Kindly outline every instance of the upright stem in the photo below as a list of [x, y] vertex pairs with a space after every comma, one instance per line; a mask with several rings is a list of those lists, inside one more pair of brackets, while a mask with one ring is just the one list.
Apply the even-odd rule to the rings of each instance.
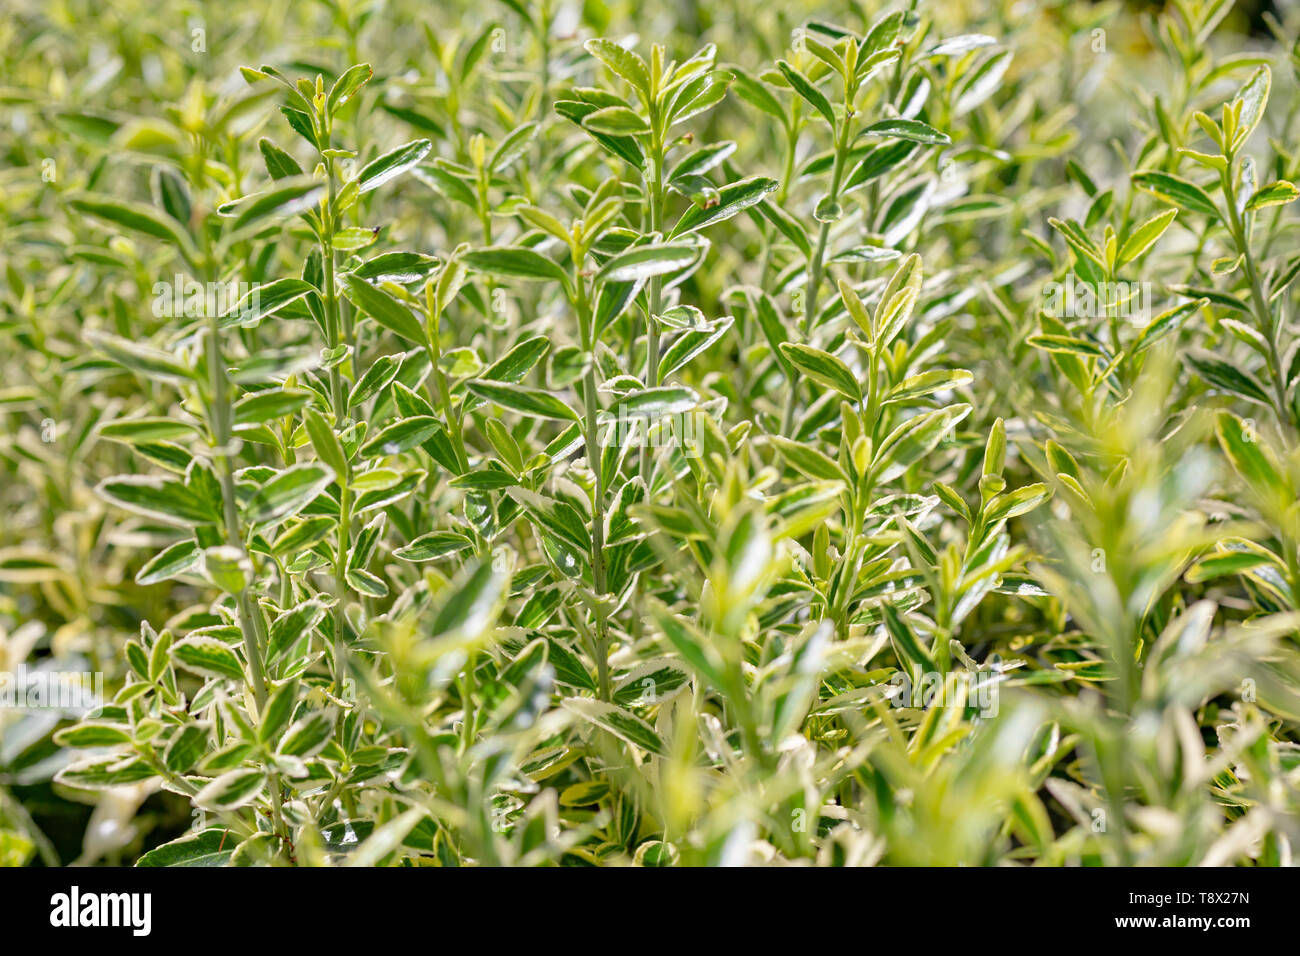
[[[537, 31], [540, 48], [539, 87], [537, 121], [539, 133], [545, 120], [549, 104], [550, 59], [551, 53], [550, 47], [551, 7], [549, 0], [543, 0], [538, 11]], [[539, 148], [541, 145], [541, 137], [539, 136]]]
[[[592, 320], [581, 264], [575, 257], [574, 273], [577, 292], [576, 303], [582, 345], [589, 358], [583, 385], [584, 411], [583, 427], [588, 465], [593, 474], [592, 545], [591, 561], [594, 587], [598, 598], [602, 603], [607, 591], [607, 581], [604, 551], [604, 529], [603, 482], [597, 426], [598, 412], [596, 401], [597, 388]], [[600, 700], [608, 701], [611, 697], [610, 678], [608, 660], [608, 633], [603, 604], [596, 607], [596, 659]]]
[[[345, 628], [346, 567], [351, 535], [351, 495], [349, 475], [338, 475], [340, 490], [340, 507], [337, 545], [334, 563], [336, 602], [333, 612], [333, 664], [332, 669], [333, 689], [336, 695], [341, 694], [344, 682], [346, 645]], [[328, 185], [328, 204], [322, 219], [322, 251], [328, 332], [331, 338], [331, 348], [337, 348], [342, 342], [338, 298], [336, 286], [333, 213], [336, 191], [333, 159], [327, 157], [325, 162]], [[336, 427], [341, 427], [348, 416], [347, 397], [344, 393], [339, 367], [336, 363], [330, 370], [331, 393]]]
[[[226, 538], [228, 545], [239, 550], [248, 558], [240, 529], [233, 466], [230, 455], [233, 414], [220, 339], [219, 321], [214, 311], [208, 315], [207, 360], [212, 404], [211, 414], [216, 450], [214, 457], [222, 492]], [[248, 589], [244, 586], [236, 595], [241, 633], [251, 674], [259, 716], [264, 707], [267, 696], [264, 668], [257, 624], [260, 613], [249, 596]]]
[[428, 387], [437, 406], [444, 416], [453, 441], [453, 446], [461, 471], [468, 471], [468, 460], [462, 424], [459, 417], [454, 416], [451, 407], [450, 390], [445, 373], [441, 367], [440, 334], [438, 316], [433, 315], [434, 307], [430, 305], [430, 314], [426, 329], [426, 333], [432, 366]]
[[[660, 350], [657, 317], [661, 309], [662, 281], [660, 275], [649, 278], [647, 293], [648, 310], [647, 319], [647, 347], [646, 388], [653, 388], [658, 385]], [[663, 179], [664, 147], [657, 130], [651, 143], [650, 176], [646, 184], [650, 231], [657, 234], [663, 231]], [[641, 448], [641, 472], [648, 494], [651, 479], [649, 437], [645, 435]], [[652, 116], [652, 126], [657, 129], [657, 117]]]
[[[821, 224], [815, 249], [809, 262], [808, 275], [804, 300], [805, 327], [811, 332], [816, 320], [819, 293], [824, 271], [824, 262], [832, 221], [824, 220]], [[826, 198], [833, 204], [838, 201], [847, 147], [849, 120], [846, 116], [837, 132], [830, 188]], [[799, 379], [794, 379], [790, 383], [781, 431], [785, 435], [790, 435], [799, 391]]]
[[1277, 416], [1284, 430], [1292, 425], [1292, 417], [1286, 394], [1286, 385], [1277, 344], [1278, 329], [1273, 318], [1254, 257], [1250, 247], [1243, 220], [1237, 208], [1237, 195], [1231, 162], [1221, 175], [1225, 201], [1228, 211], [1230, 228], [1239, 254], [1243, 257], [1244, 268], [1250, 285], [1252, 304], [1259, 330], [1265, 339], [1269, 350], [1267, 360], [1274, 390]]
[[[248, 557], [240, 528], [233, 465], [230, 455], [233, 413], [220, 341], [219, 321], [214, 311], [210, 310], [208, 319], [207, 360], [212, 397], [211, 418], [217, 450], [215, 457], [222, 493], [226, 539], [229, 546], [240, 550], [247, 561]], [[268, 696], [263, 658], [266, 636], [265, 622], [246, 585], [235, 594], [242, 639], [251, 674], [258, 719], [263, 717]], [[270, 781], [273, 824], [276, 832], [288, 843], [289, 838], [282, 814], [279, 775], [272, 771]]]

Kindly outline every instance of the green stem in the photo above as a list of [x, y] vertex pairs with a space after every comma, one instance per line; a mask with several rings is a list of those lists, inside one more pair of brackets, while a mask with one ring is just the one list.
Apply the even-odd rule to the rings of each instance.
[[[333, 642], [332, 681], [335, 696], [341, 695], [344, 686], [346, 646], [345, 633], [345, 609], [347, 590], [346, 574], [347, 558], [351, 543], [351, 501], [350, 474], [338, 475], [340, 490], [340, 513], [334, 567], [336, 604], [333, 610]], [[323, 261], [327, 324], [331, 348], [337, 348], [342, 342], [342, 330], [340, 326], [340, 306], [337, 294], [335, 252], [333, 244], [336, 180], [333, 158], [325, 157], [325, 164], [328, 187], [328, 202], [322, 217], [322, 234], [321, 249]], [[349, 412], [339, 367], [336, 363], [330, 370], [331, 395], [336, 428], [342, 428]], [[351, 361], [356, 362], [355, 348]]]
[[1268, 348], [1267, 361], [1275, 395], [1277, 418], [1284, 429], [1293, 425], [1277, 343], [1278, 330], [1264, 292], [1262, 281], [1246, 233], [1244, 223], [1237, 207], [1237, 195], [1231, 164], [1221, 174], [1225, 202], [1229, 217], [1229, 224], [1238, 252], [1243, 258], [1245, 271], [1250, 285], [1252, 304], [1260, 332], [1265, 338]]
[[[426, 334], [432, 366], [428, 387], [437, 406], [442, 413], [452, 436], [454, 449], [462, 472], [469, 470], [468, 461], [461, 418], [452, 414], [450, 388], [444, 371], [441, 367], [440, 332], [440, 322], [438, 316], [431, 314], [426, 325]], [[431, 311], [436, 307], [431, 306]]]
[[[543, 0], [538, 11], [537, 31], [540, 48], [539, 87], [537, 116], [536, 120], [539, 133], [545, 120], [549, 104], [549, 94], [551, 51], [550, 47], [551, 9], [549, 0]], [[542, 144], [540, 134], [538, 140], [540, 149]]]
[[[219, 323], [214, 311], [209, 313], [207, 361], [212, 402], [211, 415], [217, 449], [216, 462], [222, 494], [227, 544], [242, 552], [247, 561], [248, 557], [240, 529], [233, 466], [230, 454], [233, 412], [220, 341]], [[236, 595], [240, 629], [253, 685], [258, 719], [262, 719], [268, 697], [263, 657], [265, 644], [265, 622], [246, 585]], [[269, 776], [274, 829], [288, 844], [289, 832], [282, 817], [279, 775], [273, 771]]]
[[[821, 224], [815, 249], [809, 263], [804, 302], [805, 327], [810, 333], [815, 326], [820, 287], [823, 277], [825, 255], [832, 223], [826, 219]], [[831, 183], [827, 198], [831, 204], [837, 203], [847, 151], [849, 124], [847, 115], [836, 136]], [[782, 435], [790, 436], [799, 392], [799, 379], [791, 380], [781, 430]]]
[[[660, 352], [660, 345], [656, 317], [661, 310], [662, 280], [658, 275], [650, 278], [647, 291], [648, 309], [646, 326], [647, 344], [646, 387], [653, 388], [658, 385]], [[664, 164], [664, 144], [657, 132], [651, 145], [651, 175], [645, 184], [649, 206], [649, 227], [652, 233], [661, 233], [663, 228], [664, 202], [663, 168]], [[643, 436], [640, 459], [641, 472], [648, 494], [651, 482], [651, 468], [649, 434]], [[652, 115], [651, 122], [653, 127], [657, 129], [658, 119]]]
[[[206, 361], [208, 365], [211, 396], [211, 415], [216, 451], [214, 457], [222, 492], [226, 538], [228, 545], [239, 550], [247, 557], [240, 529], [233, 466], [230, 456], [233, 416], [216, 314], [209, 314]], [[236, 594], [242, 638], [253, 681], [254, 692], [259, 714], [264, 706], [267, 695], [262, 653], [254, 623], [259, 612], [253, 605], [246, 586]]]
[[[576, 302], [582, 344], [589, 357], [583, 385], [584, 412], [583, 427], [588, 465], [593, 474], [592, 547], [591, 560], [594, 586], [598, 600], [602, 602], [607, 592], [607, 582], [604, 551], [604, 528], [603, 483], [598, 435], [598, 410], [596, 402], [597, 387], [591, 313], [580, 263], [575, 257], [575, 284], [577, 291]], [[610, 678], [608, 660], [608, 634], [603, 605], [596, 608], [596, 659], [600, 700], [608, 701], [611, 697]]]

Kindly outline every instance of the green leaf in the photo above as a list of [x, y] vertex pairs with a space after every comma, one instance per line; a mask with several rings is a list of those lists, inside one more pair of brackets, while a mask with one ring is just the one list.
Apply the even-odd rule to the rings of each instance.
[[347, 557], [347, 569], [363, 569], [370, 561], [387, 522], [387, 515], [381, 511], [363, 527], [357, 534]]
[[723, 664], [716, 649], [705, 636], [680, 615], [675, 614], [660, 602], [651, 598], [648, 603], [652, 614], [661, 631], [670, 644], [702, 679], [717, 688], [724, 687]]
[[933, 145], [946, 145], [951, 143], [951, 138], [946, 134], [921, 121], [912, 119], [895, 118], [878, 121], [864, 128], [859, 135], [886, 137]]
[[84, 333], [87, 343], [105, 354], [116, 363], [149, 379], [155, 379], [175, 384], [185, 384], [193, 380], [191, 369], [174, 355], [137, 342], [128, 340], [97, 330], [91, 330]]
[[401, 284], [406, 284], [425, 279], [438, 267], [440, 261], [437, 257], [415, 252], [391, 251], [377, 255], [363, 263], [351, 272], [354, 276], [376, 282], [391, 282]]
[[698, 246], [683, 243], [679, 244], [666, 243], [635, 247], [613, 257], [602, 266], [596, 277], [598, 282], [630, 282], [673, 273], [692, 265], [700, 256], [702, 251]]
[[268, 421], [285, 417], [292, 414], [307, 404], [312, 397], [312, 393], [302, 390], [293, 390], [276, 387], [254, 392], [245, 396], [235, 403], [234, 410], [235, 431], [240, 431], [249, 426], [260, 425]]
[[791, 440], [778, 435], [769, 435], [766, 440], [776, 447], [788, 464], [803, 474], [815, 480], [834, 480], [849, 483], [848, 477], [837, 463], [811, 445]]
[[564, 502], [559, 502], [520, 487], [511, 487], [505, 490], [509, 496], [525, 508], [541, 528], [557, 540], [573, 546], [583, 553], [589, 553], [591, 546], [591, 539], [585, 521], [575, 508]]
[[610, 106], [596, 110], [583, 118], [582, 125], [588, 130], [613, 136], [627, 136], [649, 132], [648, 123], [636, 112], [624, 106]]
[[1081, 263], [1090, 262], [1102, 269], [1107, 266], [1102, 252], [1078, 224], [1072, 220], [1063, 221], [1055, 218], [1049, 218], [1048, 223], [1059, 232], [1077, 255]]
[[277, 747], [277, 753], [301, 758], [310, 756], [320, 751], [329, 741], [333, 733], [334, 721], [328, 711], [314, 711], [298, 719], [286, 730]]
[[323, 540], [334, 529], [335, 520], [326, 516], [315, 516], [296, 523], [281, 532], [272, 545], [273, 552], [283, 555], [291, 555]]
[[1018, 516], [1032, 510], [1049, 498], [1052, 492], [1042, 483], [1035, 483], [996, 497], [989, 502], [984, 512], [986, 525]]
[[185, 527], [214, 523], [218, 517], [210, 502], [197, 494], [181, 482], [168, 478], [141, 476], [116, 476], [102, 480], [95, 490], [97, 495], [109, 502], [126, 510]]
[[136, 867], [220, 867], [228, 864], [239, 839], [223, 827], [210, 827], [195, 833], [188, 834], [177, 839], [160, 845], [142, 854], [136, 862]]
[[372, 78], [374, 71], [370, 65], [365, 63], [354, 65], [344, 72], [332, 86], [327, 98], [328, 109], [331, 115], [335, 114], [339, 108], [345, 104]]
[[218, 215], [233, 219], [231, 232], [241, 232], [269, 219], [289, 217], [310, 209], [316, 204], [324, 190], [323, 182], [310, 176], [278, 180], [272, 189], [250, 195], [238, 200], [223, 204], [217, 208]]
[[202, 758], [209, 748], [208, 733], [203, 726], [191, 723], [182, 727], [173, 734], [164, 752], [164, 765], [174, 773], [182, 773], [190, 769]]
[[188, 422], [173, 418], [148, 417], [115, 420], [100, 426], [99, 433], [102, 438], [132, 444], [138, 444], [179, 439], [189, 439], [197, 434], [196, 426]]
[[779, 346], [788, 361], [816, 381], [832, 388], [851, 400], [860, 401], [862, 397], [860, 387], [855, 377], [844, 362], [834, 355], [809, 345], [786, 342]]
[[1235, 472], [1256, 494], [1285, 508], [1295, 500], [1290, 483], [1281, 466], [1264, 444], [1256, 431], [1228, 410], [1221, 410], [1216, 417], [1216, 432], [1219, 443]]
[[308, 408], [304, 414], [304, 424], [311, 442], [319, 458], [332, 469], [336, 476], [346, 476], [349, 472], [349, 463], [343, 448], [336, 434], [320, 413], [313, 408]]
[[742, 70], [733, 68], [733, 81], [737, 94], [747, 102], [783, 123], [788, 121], [787, 111], [783, 108], [780, 102], [763, 83]]
[[649, 724], [630, 712], [612, 704], [585, 698], [567, 698], [561, 701], [561, 706], [585, 720], [611, 733], [626, 742], [656, 755], [665, 756], [668, 752], [664, 742]]
[[1178, 209], [1168, 209], [1146, 221], [1134, 229], [1120, 249], [1116, 262], [1117, 266], [1134, 260], [1148, 250], [1163, 233], [1177, 216]]
[[733, 324], [730, 318], [717, 323], [715, 328], [697, 329], [688, 330], [674, 340], [671, 346], [662, 354], [659, 367], [659, 380], [662, 381], [683, 367], [695, 357], [707, 350], [727, 333]]
[[1181, 304], [1162, 313], [1153, 319], [1142, 331], [1131, 347], [1132, 354], [1137, 355], [1149, 348], [1162, 338], [1179, 328], [1196, 312], [1209, 303], [1208, 299], [1203, 298]]
[[909, 140], [896, 140], [875, 147], [867, 151], [860, 162], [848, 176], [845, 185], [845, 191], [853, 190], [883, 175], [898, 166], [916, 151], [916, 144]]
[[772, 350], [773, 355], [788, 380], [793, 380], [793, 368], [780, 346], [788, 341], [788, 331], [771, 296], [760, 289], [754, 297], [754, 308], [756, 317], [764, 336]]
[[516, 159], [525, 153], [537, 130], [537, 124], [533, 122], [527, 122], [517, 127], [504, 137], [492, 154], [488, 161], [487, 168], [493, 171], [499, 171], [505, 169]]
[[402, 363], [401, 356], [383, 355], [376, 359], [353, 387], [347, 398], [347, 408], [351, 409], [361, 404], [388, 386], [398, 374]]
[[132, 742], [132, 735], [129, 727], [125, 725], [90, 721], [62, 729], [55, 734], [53, 740], [59, 746], [75, 748], [115, 747]]
[[259, 151], [261, 151], [268, 174], [275, 180], [281, 180], [304, 175], [303, 171], [295, 159], [288, 153], [265, 137], [258, 140]]
[[324, 618], [327, 608], [320, 598], [313, 598], [282, 612], [271, 623], [268, 630], [267, 645], [267, 653], [269, 661], [274, 659], [316, 628]]
[[1065, 335], [1051, 334], [1040, 334], [1027, 337], [1026, 343], [1033, 346], [1051, 352], [1078, 355], [1088, 358], [1107, 359], [1107, 354], [1099, 345], [1087, 340]]
[[1226, 576], [1239, 574], [1272, 562], [1267, 556], [1253, 551], [1231, 551], [1212, 555], [1202, 559], [1187, 570], [1183, 578], [1190, 584], [1200, 584]]
[[58, 783], [84, 790], [103, 790], [129, 785], [153, 778], [157, 773], [141, 759], [123, 758], [121, 754], [114, 755], [93, 757], [67, 765], [56, 774], [55, 779]]
[[380, 289], [354, 274], [343, 276], [344, 292], [359, 310], [375, 319], [378, 323], [410, 342], [421, 345], [427, 344], [425, 327], [407, 306]]
[[297, 680], [289, 680], [272, 691], [261, 716], [261, 722], [258, 728], [258, 739], [265, 743], [276, 737], [292, 717], [298, 697], [299, 686]]
[[593, 693], [597, 692], [598, 686], [579, 657], [557, 640], [548, 638], [548, 661], [555, 670], [556, 680]]
[[190, 262], [197, 262], [198, 255], [192, 239], [184, 226], [162, 210], [139, 203], [112, 199], [108, 197], [87, 194], [72, 197], [67, 200], [69, 206], [77, 211], [114, 224], [128, 230], [170, 243]]
[[694, 391], [683, 386], [660, 386], [630, 393], [620, 398], [612, 412], [620, 420], [635, 418], [654, 420], [667, 416], [680, 414], [692, 410], [698, 405], [699, 397]]
[[1300, 197], [1300, 190], [1293, 184], [1284, 180], [1279, 180], [1258, 189], [1246, 203], [1246, 211], [1254, 211], [1272, 206], [1288, 204]]
[[899, 265], [884, 289], [872, 319], [872, 345], [879, 350], [888, 346], [903, 328], [912, 311], [919, 296], [923, 280], [923, 264], [919, 254], [913, 253], [906, 257]]
[[379, 432], [363, 446], [361, 453], [366, 456], [402, 454], [421, 445], [442, 429], [441, 423], [431, 416], [415, 416], [402, 419], [392, 423]]
[[985, 59], [978, 67], [963, 78], [958, 88], [956, 98], [952, 108], [952, 115], [956, 117], [962, 116], [979, 106], [986, 100], [1001, 86], [1002, 78], [1010, 64], [1014, 54], [1012, 50], [1005, 50]]
[[797, 220], [771, 201], [763, 200], [756, 207], [760, 214], [770, 222], [788, 239], [792, 242], [806, 258], [811, 258], [814, 250], [806, 229]]
[[777, 67], [796, 93], [816, 109], [819, 114], [834, 128], [836, 123], [834, 111], [829, 101], [824, 94], [793, 66], [785, 60], [777, 60]]
[[1218, 210], [1213, 201], [1205, 191], [1189, 181], [1170, 174], [1153, 171], [1134, 173], [1132, 179], [1133, 185], [1167, 203], [1217, 219], [1219, 215]]
[[516, 383], [523, 379], [544, 355], [550, 347], [550, 339], [542, 335], [537, 335], [520, 341], [501, 358], [486, 369], [482, 374], [482, 378], [494, 381]]
[[316, 149], [321, 148], [312, 125], [311, 117], [303, 111], [287, 106], [280, 106], [280, 111], [287, 121], [292, 129]]
[[531, 249], [522, 247], [491, 247], [465, 253], [461, 260], [470, 268], [490, 275], [537, 280], [559, 281], [568, 288], [569, 279], [563, 269], [550, 259]]
[[[635, 138], [623, 136], [613, 136], [593, 131], [588, 131], [590, 136], [608, 152], [639, 170], [643, 165], [645, 158]], [[594, 104], [571, 100], [560, 100], [555, 103], [555, 111], [576, 124], [581, 125], [582, 119], [598, 109]]]
[[162, 551], [140, 568], [135, 577], [136, 583], [142, 586], [149, 586], [175, 577], [198, 568], [202, 562], [202, 555], [196, 542], [190, 538], [176, 543]]
[[432, 143], [426, 139], [420, 139], [400, 146], [378, 157], [363, 167], [356, 178], [360, 192], [364, 194], [377, 188], [417, 165], [432, 150]]
[[963, 34], [948, 38], [939, 42], [924, 53], [927, 57], [938, 56], [960, 56], [973, 50], [986, 46], [997, 45], [997, 38], [982, 34]]
[[1266, 64], [1256, 70], [1250, 79], [1236, 95], [1233, 101], [1234, 108], [1240, 108], [1240, 113], [1232, 147], [1234, 151], [1242, 146], [1261, 121], [1269, 95], [1271, 83], [1271, 71]]
[[1266, 406], [1270, 405], [1270, 399], [1263, 385], [1251, 374], [1212, 353], [1202, 350], [1193, 350], [1186, 355], [1186, 361], [1212, 386]]
[[227, 678], [243, 682], [245, 678], [243, 667], [233, 650], [219, 639], [205, 636], [191, 636], [175, 643], [171, 649], [171, 656], [178, 664], [186, 669], [205, 677]]
[[613, 690], [612, 702], [619, 706], [630, 707], [661, 704], [677, 690], [686, 685], [690, 678], [690, 673], [680, 662], [666, 658], [656, 658], [641, 663], [619, 680]]
[[261, 795], [265, 787], [265, 777], [263, 771], [253, 768], [236, 768], [217, 777], [195, 794], [192, 800], [198, 807], [216, 812], [232, 811], [251, 803]]
[[316, 292], [315, 287], [304, 280], [287, 278], [263, 284], [253, 288], [221, 318], [221, 328], [228, 328], [238, 325], [250, 327], [255, 325], [267, 316], [279, 311], [291, 303]]
[[882, 618], [886, 631], [891, 639], [904, 656], [918, 665], [926, 672], [936, 671], [936, 665], [929, 652], [923, 645], [899, 612], [891, 603], [885, 603], [881, 605]]
[[760, 202], [765, 195], [777, 189], [777, 180], [763, 177], [752, 177], [722, 187], [718, 192], [718, 201], [713, 206], [703, 207], [694, 205], [685, 213], [672, 229], [669, 238], [682, 235], [730, 218], [747, 208]]
[[597, 38], [586, 41], [584, 48], [617, 75], [628, 81], [644, 100], [648, 102], [650, 90], [650, 79], [648, 67], [640, 56], [607, 39]]
[[932, 369], [905, 379], [888, 392], [882, 404], [906, 402], [940, 391], [945, 391], [963, 387], [972, 383], [975, 377], [967, 370]]
[[469, 381], [466, 387], [477, 397], [530, 417], [579, 422], [579, 416], [560, 399], [549, 392], [521, 385], [481, 380]]
[[394, 551], [393, 555], [407, 561], [417, 562], [430, 561], [473, 548], [473, 542], [466, 536], [455, 532], [445, 531], [434, 531], [420, 536], [405, 546]]
[[429, 633], [434, 637], [457, 636], [465, 641], [475, 639], [490, 624], [499, 601], [508, 581], [508, 575], [497, 571], [491, 562], [483, 562], [471, 567], [439, 610], [431, 624]]
[[258, 489], [245, 506], [245, 513], [248, 521], [255, 525], [279, 522], [296, 514], [313, 501], [336, 478], [333, 469], [317, 463], [294, 465], [278, 473]]
[[930, 453], [956, 424], [965, 418], [971, 411], [971, 405], [959, 404], [917, 415], [908, 419], [895, 428], [881, 443], [876, 453], [872, 466], [876, 482], [882, 484], [899, 476], [913, 464]]

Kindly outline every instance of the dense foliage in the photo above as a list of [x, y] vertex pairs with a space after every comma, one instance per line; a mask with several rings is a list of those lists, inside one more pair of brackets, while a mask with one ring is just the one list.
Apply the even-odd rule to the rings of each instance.
[[[0, 862], [184, 864], [1290, 864], [1300, 832], [1300, 431], [1296, 187], [1300, 10], [1286, 21], [1220, 0], [1172, 0], [1162, 10], [1067, 2], [801, 3], [331, 0], [173, 4], [22, 1], [1, 19], [0, 508], [0, 665], [15, 706], [0, 710]], [[84, 714], [37, 697], [79, 673], [102, 682], [103, 705]]]

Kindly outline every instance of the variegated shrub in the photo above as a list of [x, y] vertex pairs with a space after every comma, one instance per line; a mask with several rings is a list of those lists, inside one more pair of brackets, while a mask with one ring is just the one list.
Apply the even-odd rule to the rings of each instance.
[[[22, 1], [4, 25], [0, 439], [0, 666], [0, 861], [161, 865], [1290, 864], [1300, 832], [1300, 339], [1294, 331], [1300, 9], [1280, 19], [1220, 0], [1173, 0], [1155, 15], [1116, 4], [919, 2], [654, 4], [520, 0], [478, 4], [235, 2], [167, 22], [153, 4]], [[51, 695], [70, 686], [97, 695], [72, 705]]]

